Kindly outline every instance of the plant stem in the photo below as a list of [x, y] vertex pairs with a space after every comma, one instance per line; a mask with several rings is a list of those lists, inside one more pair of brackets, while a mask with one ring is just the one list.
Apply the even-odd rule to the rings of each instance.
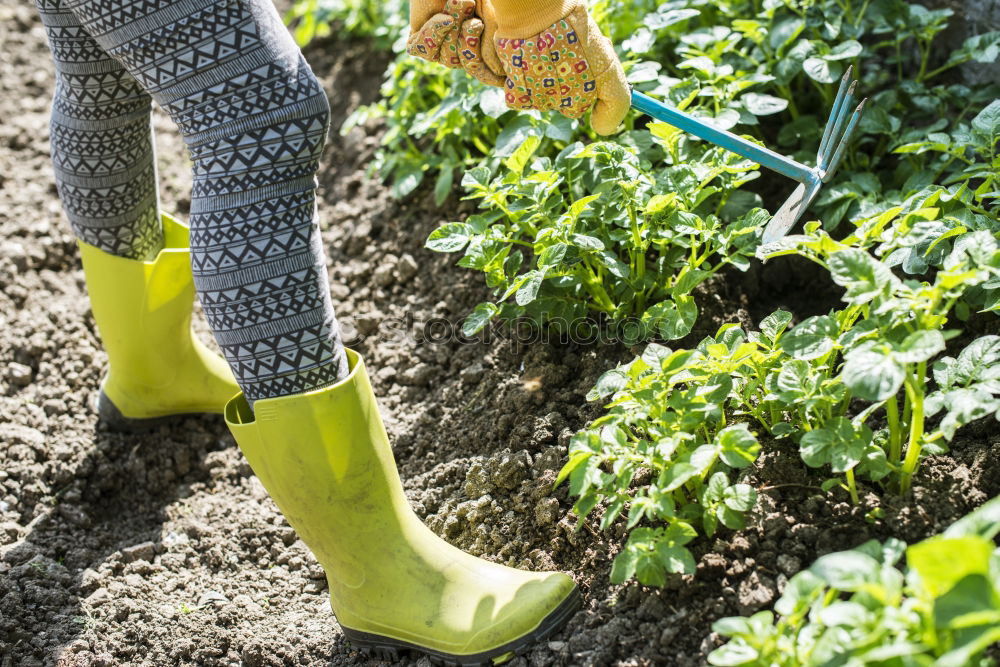
[[911, 407], [912, 419], [910, 423], [910, 435], [900, 481], [900, 491], [904, 494], [909, 490], [912, 478], [918, 465], [921, 451], [924, 426], [924, 418], [923, 393], [914, 380], [910, 375], [905, 382], [907, 401]]
[[583, 265], [586, 267], [583, 276], [583, 282], [587, 291], [601, 310], [610, 314], [614, 313], [615, 307], [609, 296], [589, 265]]
[[848, 484], [848, 488], [853, 504], [857, 505], [861, 503], [858, 495], [853, 468], [850, 468], [845, 471], [846, 479]]
[[890, 450], [889, 454], [890, 462], [899, 464], [901, 455], [902, 433], [900, 427], [897, 397], [893, 396], [888, 399], [886, 406], [887, 420], [889, 428], [889, 440]]

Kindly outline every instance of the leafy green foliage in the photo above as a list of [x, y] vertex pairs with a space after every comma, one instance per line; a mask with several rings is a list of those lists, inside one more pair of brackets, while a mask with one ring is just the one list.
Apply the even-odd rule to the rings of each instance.
[[[615, 320], [635, 320], [638, 340], [654, 335], [670, 341], [689, 334], [699, 311], [690, 292], [727, 264], [746, 270], [757, 246], [757, 231], [768, 216], [755, 209], [727, 223], [719, 217], [739, 185], [750, 178], [750, 165], [718, 150], [697, 169], [683, 163], [656, 171], [631, 148], [611, 143], [571, 144], [554, 159], [533, 156], [547, 139], [528, 123], [516, 149], [505, 161], [499, 177], [483, 166], [469, 171], [463, 182], [472, 198], [482, 200], [481, 212], [464, 221], [444, 225], [430, 235], [426, 247], [443, 252], [465, 252], [459, 265], [482, 271], [498, 297], [495, 303], [481, 304], [466, 321], [465, 332], [471, 335], [486, 324], [485, 312], [511, 320], [525, 316], [540, 324], [566, 326], [594, 312]], [[683, 148], [667, 143], [683, 157]]]
[[336, 25], [353, 36], [372, 38], [375, 46], [381, 49], [390, 49], [408, 27], [407, 12], [407, 3], [402, 0], [385, 0], [378, 2], [371, 0], [296, 0], [283, 19], [292, 27], [292, 33], [299, 46], [304, 46], [314, 39], [329, 36]]
[[[805, 463], [814, 467], [830, 464], [834, 472], [847, 472], [850, 494], [857, 500], [852, 469], [857, 465], [874, 481], [888, 476], [905, 492], [925, 450], [941, 451], [960, 426], [998, 411], [997, 355], [995, 335], [976, 339], [956, 358], [944, 357], [935, 364], [933, 377], [928, 373], [929, 363], [946, 350], [946, 341], [956, 333], [944, 327], [967, 293], [996, 283], [1000, 270], [999, 233], [982, 230], [947, 234], [948, 227], [937, 224], [940, 211], [921, 208], [916, 216], [923, 241], [899, 243], [898, 238], [908, 239], [911, 219], [895, 207], [853, 240], [861, 246], [875, 232], [885, 241], [877, 249], [889, 258], [899, 257], [898, 249], [927, 248], [919, 255], [926, 259], [935, 248], [946, 253], [930, 260], [934, 263], [933, 282], [899, 279], [888, 264], [863, 249], [832, 240], [815, 222], [806, 226], [806, 234], [788, 237], [771, 248], [770, 256], [795, 252], [827, 266], [834, 281], [843, 288], [847, 307], [828, 316], [810, 318], [792, 329], [783, 340], [783, 348], [793, 359], [770, 383], [778, 390], [774, 396], [787, 407], [798, 408], [783, 431], [799, 438]], [[886, 426], [875, 439], [865, 423], [880, 407], [885, 409]], [[853, 428], [845, 422], [852, 398], [869, 402], [867, 407], [853, 418]], [[939, 427], [928, 433], [927, 418], [940, 415]], [[885, 235], [883, 226], [894, 220], [902, 223]], [[939, 198], [943, 190], [935, 190], [931, 197]], [[937, 391], [931, 391], [931, 380], [937, 383]]]
[[[570, 478], [570, 492], [580, 497], [573, 509], [585, 517], [603, 501], [609, 502], [600, 526], [608, 529], [625, 510], [629, 530], [645, 519], [668, 526], [631, 533], [612, 576], [636, 575], [642, 583], [655, 584], [685, 561], [673, 559], [683, 549], [669, 529], [677, 524], [711, 536], [720, 524], [730, 528], [742, 528], [742, 513], [752, 508], [753, 489], [731, 484], [731, 473], [754, 462], [759, 446], [750, 429], [759, 425], [774, 437], [796, 439], [805, 464], [843, 475], [852, 498], [857, 502], [856, 473], [905, 493], [924, 454], [942, 451], [962, 425], [991, 414], [1000, 419], [1000, 336], [976, 338], [954, 357], [941, 357], [951, 332], [944, 329], [950, 313], [965, 291], [995, 279], [1000, 269], [1000, 249], [995, 236], [985, 231], [971, 233], [954, 244], [929, 283], [901, 279], [868, 252], [834, 241], [813, 222], [804, 234], [784, 242], [785, 246], [823, 263], [844, 291], [845, 309], [807, 319], [787, 331], [792, 315], [779, 310], [760, 323], [760, 331], [748, 333], [730, 324], [692, 350], [673, 351], [652, 343], [640, 357], [601, 376], [589, 399], [611, 399], [607, 413], [575, 436], [560, 479]], [[645, 486], [633, 485], [636, 467], [652, 471], [652, 481]], [[885, 427], [867, 424], [880, 408], [885, 412]], [[869, 403], [859, 412], [852, 412], [852, 401]], [[928, 429], [928, 417], [940, 416], [935, 429]]]
[[[709, 664], [728, 667], [809, 667], [834, 664], [867, 665], [933, 665], [937, 667], [983, 666], [996, 664], [981, 654], [1000, 638], [1000, 550], [992, 540], [1000, 530], [1000, 498], [995, 498], [941, 534], [908, 547], [894, 537], [881, 544], [871, 540], [853, 550], [822, 555], [810, 568], [793, 576], [773, 608], [780, 618], [770, 611], [761, 611], [748, 618], [728, 617], [715, 622], [712, 629], [731, 640], [710, 654]], [[907, 570], [901, 570], [897, 564], [905, 553]]]
[[[699, 534], [713, 535], [720, 525], [733, 529], [743, 528], [745, 515], [756, 501], [756, 490], [735, 480], [738, 471], [753, 464], [761, 447], [745, 423], [729, 423], [727, 417], [733, 393], [754, 393], [754, 379], [740, 371], [758, 363], [766, 363], [766, 355], [728, 329], [697, 350], [672, 350], [654, 343], [629, 364], [604, 374], [591, 394], [592, 399], [612, 397], [608, 413], [572, 437], [569, 460], [560, 473], [557, 484], [568, 478], [572, 495], [580, 496], [573, 509], [584, 519], [603, 502], [599, 527], [607, 530], [621, 518], [631, 533], [623, 551], [616, 557], [611, 579], [618, 583], [634, 575], [645, 585], [662, 585], [668, 573], [693, 573], [694, 561], [685, 544]], [[666, 525], [662, 528], [639, 526], [643, 521]]]

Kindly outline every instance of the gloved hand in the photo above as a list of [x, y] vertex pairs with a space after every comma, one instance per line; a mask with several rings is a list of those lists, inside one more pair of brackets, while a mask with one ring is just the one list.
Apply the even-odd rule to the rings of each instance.
[[[611, 44], [588, 14], [584, 0], [481, 0], [481, 4], [491, 4], [496, 21], [495, 44], [497, 58], [506, 75], [505, 87], [508, 107], [520, 109], [556, 110], [569, 118], [579, 118], [592, 108], [591, 125], [598, 134], [607, 135], [617, 129], [631, 105], [630, 91], [621, 65]], [[491, 61], [491, 55], [486, 48], [482, 60]]]
[[489, 85], [502, 86], [505, 77], [486, 66], [482, 57], [482, 38], [485, 28], [483, 21], [476, 16], [476, 0], [411, 0], [410, 18], [411, 32], [407, 46], [407, 53], [454, 69], [462, 68], [472, 76]]

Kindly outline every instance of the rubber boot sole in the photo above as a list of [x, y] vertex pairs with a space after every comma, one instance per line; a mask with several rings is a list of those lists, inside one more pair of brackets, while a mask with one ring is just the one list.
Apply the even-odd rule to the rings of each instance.
[[477, 654], [461, 655], [450, 654], [423, 647], [400, 640], [360, 631], [341, 626], [349, 643], [363, 653], [380, 659], [398, 661], [403, 650], [420, 653], [428, 657], [433, 664], [443, 667], [489, 667], [502, 664], [521, 654], [532, 645], [549, 637], [565, 625], [581, 606], [582, 597], [577, 587], [560, 605], [546, 616], [535, 630], [495, 649]]
[[102, 389], [98, 395], [96, 403], [96, 410], [98, 414], [99, 422], [106, 430], [119, 433], [131, 433], [152, 430], [162, 425], [166, 425], [188, 417], [199, 417], [209, 415], [220, 416], [216, 413], [180, 413], [150, 418], [132, 418], [124, 416]]

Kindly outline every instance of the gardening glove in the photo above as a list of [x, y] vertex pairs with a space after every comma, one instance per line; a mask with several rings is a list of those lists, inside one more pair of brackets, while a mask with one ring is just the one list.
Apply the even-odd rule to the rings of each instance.
[[598, 134], [608, 135], [617, 129], [631, 105], [630, 91], [621, 65], [609, 39], [605, 37], [588, 13], [584, 0], [490, 0], [497, 22], [495, 38], [496, 53], [506, 74], [506, 99], [509, 107], [519, 109], [556, 110], [569, 118], [580, 118], [593, 107], [591, 125]]
[[476, 0], [411, 0], [411, 33], [407, 45], [408, 54], [455, 69], [463, 68], [468, 74], [488, 85], [502, 86], [505, 77], [488, 68], [482, 58], [482, 38], [485, 28], [483, 21], [476, 16]]

